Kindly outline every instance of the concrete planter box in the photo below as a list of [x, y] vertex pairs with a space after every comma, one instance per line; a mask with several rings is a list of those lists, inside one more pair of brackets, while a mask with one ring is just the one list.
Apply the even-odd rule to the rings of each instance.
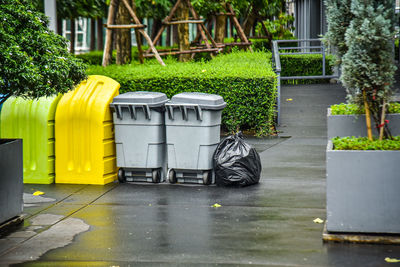
[[0, 139], [0, 225], [9, 220], [21, 214], [23, 209], [23, 167], [22, 144], [22, 139]]
[[[362, 137], [367, 135], [366, 125], [365, 120], [365, 115], [331, 115], [331, 110], [332, 109], [328, 108], [327, 117], [327, 130], [328, 140], [337, 136], [343, 137], [348, 136]], [[400, 135], [400, 114], [387, 114], [387, 120], [389, 120], [389, 127], [392, 134], [394, 136]], [[376, 128], [373, 128], [373, 135], [378, 136], [379, 134]], [[374, 125], [374, 121], [372, 119], [371, 124]]]
[[334, 151], [332, 142], [329, 139], [327, 149], [327, 231], [332, 232], [386, 233], [400, 234], [400, 151]]

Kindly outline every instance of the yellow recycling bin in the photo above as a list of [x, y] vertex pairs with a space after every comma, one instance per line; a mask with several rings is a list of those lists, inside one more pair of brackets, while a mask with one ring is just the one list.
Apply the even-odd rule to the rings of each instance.
[[57, 108], [56, 115], [55, 133], [56, 143], [55, 149], [56, 155], [56, 183], [85, 184], [106, 184], [114, 181], [117, 177], [116, 157], [113, 124], [111, 111], [109, 106], [115, 96], [119, 94], [119, 83], [110, 78], [96, 75], [91, 75], [87, 80], [82, 82], [75, 90], [69, 92], [62, 97]]
[[10, 97], [3, 105], [1, 115], [1, 138], [23, 138], [23, 167], [24, 183], [46, 184], [50, 184], [54, 182], [54, 120], [56, 108], [61, 96], [55, 97], [43, 97], [33, 100], [20, 97]]

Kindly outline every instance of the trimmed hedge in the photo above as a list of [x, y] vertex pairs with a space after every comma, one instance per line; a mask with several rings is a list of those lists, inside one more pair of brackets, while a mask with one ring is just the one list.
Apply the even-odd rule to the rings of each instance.
[[178, 63], [170, 58], [166, 60], [167, 67], [163, 67], [153, 60], [144, 65], [134, 64], [121, 66], [111, 65], [105, 68], [98, 66], [91, 66], [88, 70], [88, 75], [95, 74], [103, 75], [113, 78], [121, 84], [120, 92], [137, 91], [153, 91], [164, 92], [169, 97], [181, 92], [196, 91], [221, 95], [227, 103], [222, 115], [222, 124], [225, 129], [230, 131], [243, 130], [254, 130], [257, 135], [267, 135], [272, 133], [274, 122], [275, 103], [277, 79], [270, 62], [271, 54], [260, 52], [251, 53], [247, 52], [237, 52], [225, 55], [221, 55], [208, 62], [200, 62]]
[[[308, 55], [281, 55], [281, 76], [307, 76], [322, 75], [322, 55], [314, 54], [310, 54]], [[284, 84], [308, 84], [329, 82], [329, 79], [304, 79], [302, 80], [282, 80], [281, 83]], [[333, 69], [336, 58], [332, 55], [326, 55], [326, 75], [333, 75]]]

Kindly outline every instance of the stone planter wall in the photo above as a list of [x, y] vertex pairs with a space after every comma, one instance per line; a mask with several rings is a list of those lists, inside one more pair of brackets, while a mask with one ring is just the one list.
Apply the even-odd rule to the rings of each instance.
[[400, 233], [400, 151], [337, 151], [333, 150], [331, 141], [329, 140], [326, 154], [327, 162], [327, 230], [331, 232], [349, 232], [372, 233]]
[[[367, 136], [367, 133], [365, 119], [365, 115], [331, 115], [331, 110], [329, 107], [327, 115], [327, 130], [328, 140], [337, 136], [343, 137], [348, 136], [353, 136], [358, 137], [363, 136]], [[387, 120], [389, 120], [389, 127], [393, 136], [400, 135], [400, 114], [387, 114]], [[375, 136], [379, 135], [378, 131], [374, 126], [373, 133]], [[370, 125], [374, 125], [373, 119]]]
[[1, 224], [10, 219], [21, 214], [23, 209], [23, 167], [22, 144], [22, 139], [0, 139], [0, 224]]

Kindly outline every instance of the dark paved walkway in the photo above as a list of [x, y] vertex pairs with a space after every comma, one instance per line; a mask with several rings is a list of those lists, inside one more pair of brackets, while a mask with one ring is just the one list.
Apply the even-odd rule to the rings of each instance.
[[[29, 266], [149, 266], [178, 265], [183, 266], [228, 265], [315, 266], [383, 266], [385, 257], [400, 258], [400, 246], [340, 244], [323, 244], [321, 237], [323, 225], [312, 222], [317, 217], [325, 219], [325, 176], [326, 106], [344, 101], [344, 89], [337, 85], [311, 85], [307, 86], [287, 86], [282, 88], [282, 138], [249, 140], [260, 152], [263, 165], [262, 179], [259, 185], [240, 189], [198, 186], [135, 184], [113, 184], [105, 186], [61, 185], [25, 185], [25, 193], [31, 193], [37, 190], [43, 191], [48, 199], [28, 198], [25, 209], [27, 216], [25, 226], [0, 240], [0, 265], [21, 262]], [[220, 208], [210, 207], [215, 203], [222, 204]], [[40, 199], [43, 203], [33, 203]]]

